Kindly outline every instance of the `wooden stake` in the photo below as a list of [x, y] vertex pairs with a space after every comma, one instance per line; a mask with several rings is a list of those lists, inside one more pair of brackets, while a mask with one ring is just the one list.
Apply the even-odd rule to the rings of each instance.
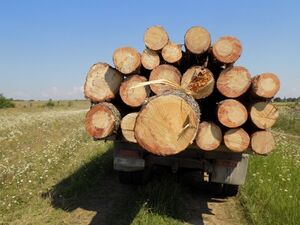
[[212, 73], [207, 69], [200, 66], [194, 66], [190, 68], [183, 74], [181, 82], [181, 86], [186, 89], [190, 91], [191, 91], [192, 95], [195, 99], [200, 99], [204, 98], [208, 96], [213, 92], [214, 88], [215, 81]]
[[240, 126], [246, 122], [247, 120], [248, 114], [246, 109], [243, 104], [235, 100], [231, 99], [228, 99], [221, 102], [220, 102], [217, 108], [217, 116], [220, 122], [225, 126], [231, 128], [235, 128]]
[[252, 121], [258, 128], [263, 129], [271, 128], [275, 123], [279, 115], [278, 109], [272, 104], [267, 102], [256, 102], [250, 109], [250, 117]]
[[132, 107], [138, 107], [142, 105], [149, 95], [150, 93], [150, 88], [147, 86], [145, 86], [133, 88], [131, 88], [138, 84], [144, 82], [148, 81], [145, 77], [137, 75], [131, 75], [133, 76], [129, 76], [124, 82], [123, 81], [120, 87], [120, 96], [124, 103]]
[[256, 97], [257, 96], [263, 98], [270, 98], [274, 97], [279, 90], [280, 88], [280, 81], [276, 75], [272, 73], [264, 73], [254, 77], [252, 80], [252, 91]]
[[105, 103], [101, 103], [94, 106], [87, 112], [85, 122], [86, 131], [90, 136], [98, 139], [107, 137], [114, 133], [116, 133], [120, 123], [120, 114], [116, 107], [113, 104], [104, 102]]
[[91, 101], [96, 102], [109, 101], [114, 98], [118, 92], [121, 83], [123, 79], [123, 75], [105, 63], [95, 63], [90, 69], [87, 75], [86, 80], [84, 87], [84, 91], [85, 97], [91, 99]]
[[[180, 85], [181, 75], [180, 71], [175, 67], [170, 65], [165, 64], [157, 66], [155, 69], [154, 68], [151, 72], [149, 79], [151, 81], [160, 79], [164, 79], [168, 80], [173, 83], [176, 84]], [[166, 91], [174, 89], [174, 87], [168, 85], [162, 84], [151, 84], [150, 87], [153, 92], [158, 95]]]
[[150, 50], [158, 51], [160, 50], [168, 43], [169, 39], [168, 34], [163, 27], [159, 26], [153, 26], [149, 28], [148, 28], [145, 33], [144, 36], [144, 42], [147, 48], [152, 49]]
[[229, 67], [229, 68], [222, 71], [217, 81], [217, 88], [222, 95], [229, 98], [236, 98], [240, 96], [246, 92], [249, 88], [251, 84], [251, 76], [247, 69], [243, 67], [239, 67], [233, 66], [235, 67]]
[[115, 51], [113, 54], [113, 61], [115, 66], [117, 70], [124, 74], [131, 74], [138, 71], [140, 69], [141, 63], [141, 59], [140, 55], [136, 50], [136, 49], [129, 47], [123, 47], [115, 50]]
[[144, 68], [148, 70], [152, 70], [160, 64], [160, 58], [157, 52], [154, 51], [149, 49], [145, 49], [142, 54], [141, 61], [142, 64]]
[[202, 54], [206, 52], [209, 48], [211, 43], [211, 38], [209, 32], [204, 28], [197, 26], [193, 26], [187, 31], [184, 38], [185, 42], [185, 46], [187, 50], [191, 53], [196, 54]]
[[126, 115], [126, 116], [122, 118], [121, 122], [121, 126], [122, 134], [125, 139], [130, 142], [136, 143], [137, 142], [134, 136], [134, 129], [136, 121], [138, 114], [137, 112], [133, 113], [130, 113]]
[[170, 64], [176, 63], [180, 61], [182, 57], [182, 49], [180, 44], [177, 44], [170, 42], [162, 49], [162, 56], [164, 60], [168, 63], [172, 63]]
[[138, 143], [145, 149], [153, 154], [162, 155], [172, 155], [181, 152], [191, 144], [196, 136], [199, 124], [200, 114], [200, 110], [196, 101], [191, 97], [180, 91], [170, 91], [149, 99], [148, 103], [143, 106], [137, 118], [135, 129], [135, 137]]
[[258, 131], [254, 133], [253, 133], [251, 137], [251, 147], [254, 152], [262, 155], [270, 153], [275, 147], [275, 141], [273, 136], [271, 132], [269, 131]]
[[223, 137], [222, 136], [221, 128], [212, 122], [208, 122], [204, 121], [200, 123], [198, 133], [195, 140], [196, 140], [196, 143], [199, 148], [206, 151], [211, 151], [217, 149], [220, 145]]
[[231, 64], [237, 61], [237, 60], [240, 56], [242, 52], [242, 46], [239, 40], [234, 37], [229, 36], [226, 36], [222, 37], [215, 42], [212, 48], [212, 51], [213, 55], [217, 61], [218, 61], [225, 64]]
[[237, 129], [231, 129], [226, 132], [225, 133], [224, 138], [224, 142], [227, 148], [232, 151], [235, 152], [244, 152], [249, 146], [250, 142], [250, 138], [248, 134], [244, 129], [240, 128], [235, 128]]

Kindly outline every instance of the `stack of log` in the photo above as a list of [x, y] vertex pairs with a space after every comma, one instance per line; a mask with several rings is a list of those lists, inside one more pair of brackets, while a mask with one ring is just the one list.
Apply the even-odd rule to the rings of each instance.
[[164, 28], [160, 26], [152, 26], [146, 30], [144, 37], [145, 49], [141, 54], [135, 49], [131, 47], [124, 47], [116, 49], [113, 54], [114, 67], [104, 63], [95, 63], [88, 72], [84, 88], [85, 97], [91, 99], [92, 105], [87, 115], [85, 124], [88, 134], [96, 139], [106, 139], [111, 137], [137, 143], [146, 150], [156, 155], [170, 155], [180, 153], [192, 144], [203, 151], [212, 151], [220, 149], [220, 145], [226, 145], [226, 151], [239, 152], [253, 151], [258, 154], [267, 154], [274, 148], [275, 142], [272, 134], [269, 130], [274, 124], [278, 116], [278, 111], [271, 101], [278, 91], [281, 83], [274, 73], [263, 73], [252, 77], [249, 71], [245, 67], [233, 65], [242, 54], [242, 44], [236, 37], [226, 36], [220, 38], [212, 44], [210, 33], [205, 29], [199, 26], [191, 27], [184, 36], [184, 45], [172, 42]]

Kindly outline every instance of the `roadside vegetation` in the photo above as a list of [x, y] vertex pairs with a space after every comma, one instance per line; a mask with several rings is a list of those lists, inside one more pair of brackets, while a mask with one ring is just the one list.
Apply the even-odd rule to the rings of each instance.
[[9, 99], [3, 96], [5, 95], [1, 94], [0, 95], [0, 109], [3, 108], [14, 108], [15, 106], [15, 105], [12, 101], [12, 99]]

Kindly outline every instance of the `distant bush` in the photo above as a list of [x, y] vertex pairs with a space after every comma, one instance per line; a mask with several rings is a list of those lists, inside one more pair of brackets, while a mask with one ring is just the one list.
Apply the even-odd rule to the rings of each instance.
[[70, 100], [68, 103], [68, 107], [71, 107], [73, 104]]
[[0, 94], [0, 108], [14, 108], [15, 106], [15, 105], [12, 101], [12, 99], [7, 99], [6, 96], [5, 98], [3, 94]]
[[47, 103], [44, 105], [47, 107], [54, 107], [55, 105], [55, 104], [52, 99], [49, 99]]

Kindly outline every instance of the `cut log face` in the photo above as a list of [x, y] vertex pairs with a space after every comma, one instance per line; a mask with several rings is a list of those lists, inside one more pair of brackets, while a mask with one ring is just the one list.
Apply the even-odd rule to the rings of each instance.
[[240, 126], [246, 122], [248, 115], [248, 113], [244, 105], [237, 101], [232, 99], [228, 99], [219, 103], [217, 110], [217, 116], [220, 122], [225, 126], [231, 128], [235, 128]]
[[107, 137], [114, 133], [116, 133], [120, 123], [120, 114], [116, 107], [113, 104], [109, 103], [101, 103], [94, 106], [87, 112], [85, 122], [86, 131], [91, 137], [98, 138], [98, 139]]
[[169, 63], [175, 63], [180, 61], [182, 57], [182, 49], [180, 44], [177, 44], [170, 42], [162, 49], [162, 56], [165, 61]]
[[138, 143], [145, 149], [153, 154], [162, 155], [172, 155], [181, 152], [192, 143], [197, 133], [200, 117], [200, 110], [196, 101], [191, 97], [180, 91], [170, 91], [158, 96], [151, 98], [146, 105], [143, 106], [137, 118], [135, 128], [135, 137]]
[[115, 66], [117, 70], [124, 74], [131, 74], [138, 71], [141, 65], [141, 59], [140, 55], [136, 50], [136, 49], [129, 47], [123, 47], [115, 50], [115, 51], [113, 54], [113, 61]]
[[157, 52], [154, 51], [149, 49], [145, 49], [142, 54], [141, 61], [142, 64], [144, 68], [148, 70], [152, 70], [160, 64], [160, 58]]
[[195, 27], [192, 27], [186, 32], [184, 40], [186, 49], [191, 53], [196, 54], [201, 54], [205, 52], [209, 49], [211, 42], [211, 38], [209, 32], [204, 28], [197, 26], [193, 26]]
[[120, 85], [123, 79], [123, 75], [105, 63], [97, 63], [92, 66], [89, 71], [87, 75], [86, 80], [84, 87], [84, 91], [85, 97], [90, 99], [94, 102], [108, 101], [114, 98], [115, 98], [115, 96], [118, 92]]
[[273, 136], [271, 132], [269, 131], [258, 131], [254, 133], [253, 133], [251, 137], [251, 147], [254, 152], [262, 155], [270, 153], [275, 147], [275, 141]]
[[145, 77], [137, 75], [133, 75], [129, 77], [124, 81], [123, 81], [120, 87], [120, 96], [124, 103], [132, 107], [137, 107], [141, 106], [148, 97], [150, 93], [150, 88], [147, 86], [137, 87], [133, 87], [143, 82], [146, 82], [147, 80]]
[[149, 28], [148, 28], [145, 33], [144, 36], [144, 42], [147, 48], [152, 49], [150, 50], [158, 51], [160, 50], [168, 43], [169, 39], [168, 34], [163, 27], [159, 26], [153, 26]]
[[196, 137], [196, 143], [199, 148], [206, 151], [211, 151], [217, 149], [220, 145], [223, 137], [222, 136], [222, 132], [219, 126], [211, 122], [207, 122], [205, 121], [200, 123], [198, 133]]
[[243, 67], [238, 67], [234, 66], [229, 68], [222, 71], [217, 81], [217, 88], [222, 95], [229, 98], [235, 98], [240, 96], [246, 92], [249, 88], [251, 84], [251, 76], [247, 69]]
[[280, 88], [280, 82], [278, 78], [275, 74], [271, 73], [263, 73], [263, 74], [255, 76], [252, 80], [252, 91], [256, 96], [264, 98], [271, 98], [275, 96], [279, 90]]
[[126, 116], [122, 118], [121, 122], [121, 126], [122, 134], [125, 139], [130, 142], [136, 143], [137, 142], [134, 136], [134, 129], [136, 121], [136, 119], [138, 115], [138, 113], [134, 112], [136, 113], [130, 113], [126, 115]]
[[183, 74], [181, 82], [181, 86], [185, 89], [191, 92], [191, 95], [196, 99], [201, 99], [207, 97], [213, 92], [214, 88], [215, 81], [213, 75], [210, 70], [209, 70], [200, 66], [194, 66], [190, 68]]
[[212, 50], [212, 52], [214, 56], [217, 60], [218, 61], [225, 64], [231, 64], [237, 61], [240, 56], [242, 52], [242, 46], [240, 42], [237, 38], [229, 36], [224, 36], [217, 40], [216, 43], [214, 43]]
[[279, 115], [278, 109], [272, 104], [267, 102], [257, 102], [259, 103], [255, 103], [250, 109], [250, 116], [251, 120], [258, 128], [263, 129], [271, 128], [275, 123]]
[[226, 132], [225, 131], [224, 140], [225, 146], [230, 150], [234, 152], [244, 152], [249, 146], [250, 142], [250, 138], [248, 134], [244, 129], [240, 128], [235, 128], [237, 129], [231, 129]]
[[[151, 71], [151, 73], [149, 79], [151, 81], [162, 79], [168, 80], [169, 81], [175, 84], [180, 85], [181, 75], [180, 71], [175, 67], [170, 65], [164, 64], [165, 65], [160, 65]], [[151, 84], [150, 87], [153, 92], [158, 95], [169, 90], [171, 90], [175, 88], [171, 86], [166, 84]]]

